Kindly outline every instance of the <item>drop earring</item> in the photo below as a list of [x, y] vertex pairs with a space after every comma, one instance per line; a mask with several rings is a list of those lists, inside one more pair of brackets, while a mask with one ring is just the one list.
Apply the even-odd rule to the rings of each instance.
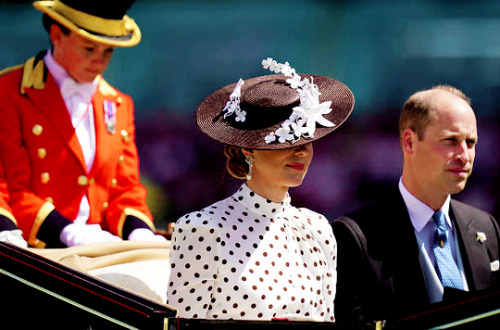
[[248, 172], [246, 176], [246, 179], [249, 180], [252, 178], [252, 170], [254, 159], [252, 155], [247, 155], [249, 156], [246, 156], [245, 160], [248, 165]]

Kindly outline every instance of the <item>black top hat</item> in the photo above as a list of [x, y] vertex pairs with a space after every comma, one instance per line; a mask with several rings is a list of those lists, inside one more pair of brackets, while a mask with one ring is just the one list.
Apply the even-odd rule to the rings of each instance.
[[[267, 59], [284, 68], [275, 70], [285, 74], [266, 75], [253, 78], [223, 87], [210, 95], [197, 107], [196, 118], [200, 130], [218, 142], [250, 149], [281, 149], [294, 147], [309, 143], [325, 136], [340, 126], [349, 116], [353, 109], [354, 103], [354, 96], [347, 86], [337, 80], [325, 76], [298, 74], [287, 63], [279, 64], [271, 59]], [[300, 88], [296, 84], [305, 84]]]
[[135, 0], [106, 0], [105, 4], [100, 0], [55, 0], [53, 1], [34, 1], [33, 6], [72, 31], [90, 40], [119, 47], [132, 47], [139, 43], [141, 39], [141, 32], [134, 20], [125, 14]]

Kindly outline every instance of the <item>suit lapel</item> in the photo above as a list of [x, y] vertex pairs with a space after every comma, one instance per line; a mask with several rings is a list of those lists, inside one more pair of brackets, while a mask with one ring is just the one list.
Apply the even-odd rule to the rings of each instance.
[[489, 285], [488, 282], [483, 283], [482, 281], [485, 280], [489, 281], [491, 276], [489, 269], [489, 259], [485, 246], [477, 241], [477, 232], [481, 230], [475, 226], [473, 219], [473, 214], [452, 199], [450, 208], [453, 216], [454, 222], [457, 228], [458, 238], [464, 269], [470, 290], [476, 290]]
[[390, 225], [393, 229], [392, 235], [397, 238], [398, 243], [393, 245], [387, 255], [393, 256], [392, 262], [394, 269], [394, 277], [393, 279], [394, 293], [398, 301], [400, 301], [409, 306], [421, 306], [428, 303], [428, 296], [419, 256], [419, 250], [414, 230], [405, 204], [398, 189], [392, 197], [392, 202], [390, 207], [394, 216]]
[[74, 129], [67, 109], [58, 87], [53, 77], [49, 73], [43, 89], [29, 88], [25, 89], [27, 95], [35, 106], [48, 120], [53, 126], [54, 130], [56, 130], [83, 167], [85, 169], [83, 153]]

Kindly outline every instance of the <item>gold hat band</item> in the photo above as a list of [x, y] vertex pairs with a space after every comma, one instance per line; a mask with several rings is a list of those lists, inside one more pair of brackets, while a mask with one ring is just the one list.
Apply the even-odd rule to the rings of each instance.
[[106, 19], [91, 15], [74, 9], [57, 0], [54, 1], [53, 10], [64, 16], [78, 26], [87, 30], [109, 36], [117, 37], [126, 35], [132, 33], [133, 29], [133, 24], [129, 23], [132, 19], [125, 15], [122, 20]]
[[36, 9], [41, 11], [69, 29], [83, 37], [92, 41], [117, 47], [131, 47], [137, 45], [141, 39], [141, 32], [134, 20], [125, 14], [122, 19], [107, 19], [97, 16], [88, 14], [84, 12], [74, 9], [58, 0], [52, 1], [34, 1], [33, 5]]

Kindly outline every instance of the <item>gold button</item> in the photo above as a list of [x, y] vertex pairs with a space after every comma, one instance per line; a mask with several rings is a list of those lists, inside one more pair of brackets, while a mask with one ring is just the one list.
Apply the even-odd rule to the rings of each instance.
[[118, 96], [117, 99], [117, 103], [120, 104], [123, 102], [123, 98], [120, 96]]
[[117, 183], [117, 179], [115, 178], [113, 178], [111, 183], [112, 185], [112, 187], [116, 187]]
[[119, 164], [122, 164], [124, 160], [124, 156], [122, 155], [120, 155], [119, 158]]
[[45, 184], [46, 183], [48, 183], [50, 179], [50, 176], [48, 172], [44, 172], [42, 173], [41, 174], [41, 182]]
[[88, 184], [88, 178], [84, 175], [82, 175], [78, 177], [78, 183], [80, 186], [84, 186]]
[[91, 185], [95, 183], [95, 178], [90, 178], [90, 180], [88, 182], [89, 185]]
[[104, 202], [103, 204], [103, 208], [104, 210], [107, 209], [108, 205], [109, 205], [108, 202]]
[[123, 141], [127, 142], [129, 140], [129, 136], [127, 131], [125, 130], [121, 130], [121, 134]]
[[32, 133], [37, 136], [41, 135], [43, 131], [43, 127], [41, 125], [37, 124], [35, 124], [32, 129]]
[[47, 153], [45, 148], [39, 148], [37, 151], [38, 156], [40, 159], [44, 159], [45, 158]]
[[52, 197], [47, 197], [45, 200], [50, 203], [53, 204], [54, 204], [54, 201]]

